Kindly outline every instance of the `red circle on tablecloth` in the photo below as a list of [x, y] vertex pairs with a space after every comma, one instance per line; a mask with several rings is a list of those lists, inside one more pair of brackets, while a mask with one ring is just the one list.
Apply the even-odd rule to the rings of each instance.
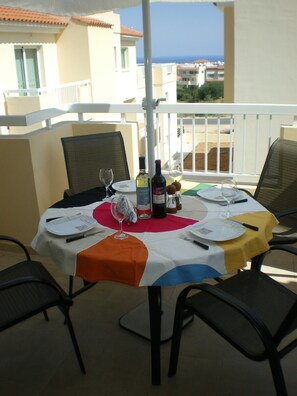
[[[144, 220], [138, 219], [137, 223], [133, 223], [129, 224], [123, 222], [123, 230], [129, 232], [141, 233], [146, 232], [161, 232], [178, 230], [193, 224], [197, 223], [197, 220], [181, 217], [176, 215], [172, 215], [168, 214], [165, 218], [160, 219], [154, 218], [146, 219]], [[119, 225], [117, 221], [112, 217], [110, 210], [110, 202], [104, 202], [94, 209], [93, 213], [93, 217], [97, 220], [99, 224], [117, 230], [119, 229]]]

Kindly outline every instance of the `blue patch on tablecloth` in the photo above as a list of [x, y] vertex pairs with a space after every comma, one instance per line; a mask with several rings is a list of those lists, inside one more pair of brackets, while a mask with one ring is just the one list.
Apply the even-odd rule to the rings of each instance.
[[182, 265], [175, 268], [167, 272], [155, 281], [152, 286], [170, 286], [179, 284], [184, 283], [192, 283], [199, 282], [205, 279], [213, 278], [223, 275], [207, 265], [203, 264], [189, 264], [187, 265]]

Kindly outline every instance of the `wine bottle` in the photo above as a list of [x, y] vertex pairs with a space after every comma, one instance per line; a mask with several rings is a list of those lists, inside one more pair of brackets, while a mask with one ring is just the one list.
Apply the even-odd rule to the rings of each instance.
[[161, 173], [161, 161], [156, 159], [155, 164], [155, 174], [152, 179], [152, 209], [153, 217], [158, 218], [162, 218], [166, 216], [167, 209], [166, 208], [166, 181], [165, 177]]
[[136, 185], [137, 207], [137, 214], [139, 219], [147, 219], [151, 217], [151, 204], [150, 193], [151, 195], [150, 186], [150, 179], [148, 175], [145, 170], [145, 157], [141, 156], [139, 158], [139, 173], [136, 178]]

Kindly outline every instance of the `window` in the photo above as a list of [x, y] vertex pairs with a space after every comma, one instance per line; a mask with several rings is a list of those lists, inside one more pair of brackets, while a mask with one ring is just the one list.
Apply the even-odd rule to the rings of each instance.
[[118, 62], [117, 49], [118, 48], [114, 47], [114, 52], [115, 66], [115, 70], [118, 70]]
[[40, 83], [38, 67], [37, 54], [37, 48], [27, 48], [21, 47], [23, 48], [15, 48], [15, 54], [17, 74], [18, 86], [19, 89], [35, 89], [40, 88]]
[[128, 69], [128, 48], [121, 48], [121, 65], [122, 69]]

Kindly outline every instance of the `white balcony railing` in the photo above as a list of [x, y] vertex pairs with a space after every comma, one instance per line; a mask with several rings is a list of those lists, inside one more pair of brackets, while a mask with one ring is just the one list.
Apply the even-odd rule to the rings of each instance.
[[39, 96], [47, 94], [53, 94], [55, 102], [58, 106], [63, 105], [74, 103], [78, 103], [81, 101], [80, 98], [81, 95], [80, 92], [83, 87], [90, 87], [90, 80], [84, 80], [82, 81], [77, 81], [72, 83], [62, 84], [58, 86], [54, 87], [47, 87], [41, 88], [27, 89], [7, 90], [3, 92], [5, 98], [13, 97], [18, 96]]
[[[293, 134], [297, 132], [297, 105], [270, 104], [174, 104], [160, 103], [155, 110], [155, 156], [162, 159], [165, 171], [174, 161], [182, 164], [184, 174], [189, 177], [193, 176], [201, 180], [225, 177], [230, 174], [241, 182], [252, 184], [256, 182], [260, 173], [269, 147], [274, 140], [282, 134], [282, 130], [290, 127]], [[144, 122], [139, 122], [139, 128], [145, 124], [145, 111], [140, 104], [85, 104], [79, 103], [63, 107], [47, 109], [24, 115], [12, 116], [0, 116], [0, 126], [29, 126], [42, 121], [46, 121], [47, 128], [51, 128], [58, 116], [68, 114], [77, 114], [77, 121], [84, 121], [85, 114], [90, 121], [90, 113], [96, 119], [98, 113], [105, 115], [106, 122], [129, 122], [132, 113], [138, 121], [141, 117]], [[140, 132], [145, 135], [145, 125]]]

